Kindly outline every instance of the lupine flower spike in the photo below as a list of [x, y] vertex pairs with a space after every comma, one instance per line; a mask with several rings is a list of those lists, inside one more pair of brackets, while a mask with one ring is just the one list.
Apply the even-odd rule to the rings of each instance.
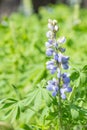
[[67, 70], [69, 67], [69, 58], [68, 56], [64, 56], [63, 53], [65, 52], [65, 48], [62, 47], [62, 46], [65, 42], [66, 41], [65, 37], [61, 37], [58, 39], [56, 38], [56, 34], [58, 31], [59, 27], [57, 26], [57, 22], [58, 21], [49, 19], [48, 22], [48, 27], [49, 31], [46, 34], [46, 35], [48, 39], [48, 40], [45, 45], [46, 45], [46, 54], [49, 58], [50, 56], [50, 62], [49, 60], [46, 64], [46, 67], [50, 72], [52, 74], [56, 73], [56, 77], [51, 80], [48, 81], [48, 85], [46, 86], [47, 90], [52, 91], [52, 96], [56, 96], [58, 93], [59, 90], [60, 92], [60, 94], [62, 99], [66, 99], [66, 92], [71, 92], [72, 90], [72, 88], [70, 86], [70, 79], [67, 73], [62, 73], [63, 68], [65, 70]]

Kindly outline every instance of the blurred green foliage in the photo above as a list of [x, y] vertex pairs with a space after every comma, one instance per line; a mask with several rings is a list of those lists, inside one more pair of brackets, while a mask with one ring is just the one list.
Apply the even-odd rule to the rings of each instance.
[[[54, 120], [52, 115], [57, 115], [57, 112], [51, 112], [52, 108], [52, 104], [57, 104], [56, 100], [52, 99], [49, 94], [45, 88], [46, 80], [50, 78], [49, 73], [45, 68], [45, 64], [48, 59], [45, 54], [45, 43], [47, 39], [45, 35], [47, 30], [47, 24], [48, 18], [50, 18], [58, 20], [60, 30], [57, 36], [64, 36], [68, 39], [65, 45], [63, 45], [67, 48], [66, 55], [70, 55], [70, 64], [71, 68], [69, 71], [71, 79], [71, 86], [73, 87], [73, 91], [68, 97], [68, 101], [64, 101], [63, 109], [66, 113], [63, 112], [63, 117], [65, 120], [64, 124], [71, 124], [69, 129], [72, 130], [71, 126], [80, 125], [87, 125], [87, 90], [86, 92], [87, 86], [87, 9], [81, 9], [79, 15], [80, 22], [76, 23], [73, 18], [74, 18], [74, 9], [63, 5], [57, 6], [52, 6], [44, 8], [39, 8], [39, 15], [34, 14], [30, 17], [26, 17], [19, 13], [14, 14], [8, 18], [4, 18], [1, 22], [0, 27], [0, 81], [0, 101], [1, 105], [0, 120], [5, 120], [12, 121], [17, 130], [48, 130], [49, 123], [50, 123], [49, 119], [55, 123], [50, 126], [50, 130], [56, 130], [55, 125], [56, 116]], [[49, 108], [51, 114], [47, 115]], [[9, 116], [13, 113], [13, 117]], [[45, 123], [45, 115], [47, 121]], [[15, 119], [18, 120], [16, 123]], [[37, 128], [35, 125], [36, 122]], [[51, 105], [51, 101], [53, 102]], [[84, 130], [86, 129], [84, 126]]]

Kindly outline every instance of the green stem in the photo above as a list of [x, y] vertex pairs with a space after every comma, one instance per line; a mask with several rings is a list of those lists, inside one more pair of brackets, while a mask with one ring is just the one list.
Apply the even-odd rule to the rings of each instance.
[[59, 112], [58, 113], [59, 125], [59, 130], [63, 130], [62, 127], [63, 127], [62, 124], [62, 109], [61, 104], [62, 106], [61, 101], [60, 88], [61, 88], [60, 85], [60, 78], [59, 80], [59, 86], [58, 99], [59, 103], [58, 101], [58, 108]]
[[[62, 120], [62, 109], [61, 105], [62, 107], [61, 100], [61, 96], [60, 92], [61, 86], [61, 78], [59, 78], [58, 81], [59, 86], [58, 95], [58, 111], [59, 109], [58, 114], [58, 118], [59, 122], [58, 120], [59, 127], [58, 125], [58, 130], [63, 130], [62, 127], [63, 129]], [[61, 66], [58, 62], [57, 65], [58, 67], [61, 71]], [[56, 38], [56, 33], [54, 36], [55, 40]], [[56, 51], [58, 51], [57, 48]]]
[[[58, 114], [58, 130], [63, 130], [62, 117], [62, 109], [61, 105], [62, 107], [61, 100], [61, 95], [60, 91], [61, 87], [61, 78], [59, 78], [58, 81], [59, 88], [58, 93], [58, 111], [59, 109]], [[57, 61], [57, 66], [61, 71], [61, 63], [60, 65]], [[56, 39], [56, 33], [54, 31], [54, 39]], [[55, 50], [56, 51], [58, 51], [57, 47]]]
[[[58, 81], [59, 86], [58, 95], [58, 111], [59, 109], [58, 114], [58, 123], [59, 125], [58, 130], [63, 130], [63, 126], [62, 115], [62, 109], [61, 96], [60, 90], [61, 88], [61, 78], [59, 78]], [[58, 64], [58, 67], [60, 70], [61, 71], [61, 66], [62, 65]], [[62, 72], [60, 72], [60, 73], [61, 73]]]

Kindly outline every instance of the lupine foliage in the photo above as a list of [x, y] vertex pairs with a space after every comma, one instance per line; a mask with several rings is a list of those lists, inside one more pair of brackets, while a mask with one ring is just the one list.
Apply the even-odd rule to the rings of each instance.
[[77, 129], [78, 126], [82, 130], [86, 130], [87, 120], [87, 61], [87, 15], [87, 11], [83, 9], [80, 12], [80, 16], [81, 22], [77, 25], [73, 25], [73, 9], [63, 6], [55, 6], [45, 9], [41, 8], [39, 12], [39, 16], [33, 15], [30, 17], [25, 17], [20, 14], [13, 14], [9, 19], [5, 18], [0, 25], [0, 60], [1, 58], [0, 67], [0, 120], [4, 121], [11, 122], [16, 130], [56, 130], [58, 129], [58, 125], [57, 121], [58, 117], [58, 111], [57, 107], [58, 103], [56, 97], [52, 97], [50, 93], [46, 89], [47, 81], [54, 77], [46, 70], [46, 61], [50, 59], [45, 55], [45, 44], [46, 38], [45, 34], [47, 30], [47, 24], [48, 18], [57, 19], [60, 29], [58, 36], [65, 36], [67, 40], [64, 46], [67, 50], [65, 54], [66, 55], [70, 56], [70, 62], [69, 60], [70, 68], [69, 72], [71, 81], [70, 83], [72, 87], [73, 91], [67, 95], [67, 100], [62, 101], [62, 115], [63, 125], [65, 129], [72, 130]]

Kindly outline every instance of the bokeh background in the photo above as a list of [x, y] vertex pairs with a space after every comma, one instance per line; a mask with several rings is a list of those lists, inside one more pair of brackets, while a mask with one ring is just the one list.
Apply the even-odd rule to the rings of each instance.
[[[22, 103], [32, 105], [37, 108], [37, 111], [44, 109], [46, 107], [46, 103], [42, 108], [42, 101], [38, 101], [38, 99], [42, 99], [38, 93], [35, 97], [32, 96], [33, 92], [30, 97], [29, 93], [32, 88], [36, 88], [36, 85], [43, 81], [52, 78], [46, 68], [45, 64], [48, 59], [45, 53], [46, 49], [45, 47], [45, 43], [47, 40], [46, 36], [48, 19], [50, 18], [58, 20], [59, 30], [57, 36], [65, 36], [67, 40], [65, 45], [66, 49], [66, 55], [70, 55], [70, 68], [69, 73], [74, 72], [72, 76], [73, 78], [73, 82], [71, 82], [73, 88], [74, 82], [78, 83], [78, 87], [73, 95], [72, 102], [83, 108], [87, 109], [87, 0], [0, 0], [0, 122], [6, 122], [11, 123], [15, 130], [31, 130], [26, 128], [25, 129], [25, 124], [30, 124], [39, 122], [39, 118], [34, 111], [29, 109], [23, 112], [23, 108]], [[87, 111], [86, 115], [78, 113], [74, 110], [73, 115], [71, 112], [71, 117], [69, 122], [72, 126], [79, 124], [83, 125], [87, 125]], [[18, 107], [18, 103], [14, 103], [16, 104], [11, 106], [9, 104], [5, 104], [4, 100], [9, 98], [14, 98], [10, 100], [12, 101], [18, 99], [20, 102]], [[0, 123], [0, 127], [5, 127], [7, 126], [2, 124], [4, 123]], [[34, 103], [29, 102], [31, 97], [34, 98], [30, 100]], [[73, 128], [69, 130], [78, 130]], [[24, 100], [27, 94], [26, 101]], [[85, 130], [87, 129], [87, 127], [83, 129]]]
[[[0, 16], [4, 16], [3, 15], [7, 16], [15, 11], [18, 11], [21, 7], [21, 10], [27, 12], [25, 13], [29, 13], [30, 12], [28, 11], [33, 10], [33, 12], [38, 13], [39, 8], [42, 6], [47, 6], [49, 4], [58, 4], [63, 3], [64, 4], [71, 5], [75, 3], [80, 3], [80, 6], [86, 8], [87, 8], [87, 0], [0, 0]], [[31, 9], [29, 10], [29, 8], [33, 8]]]

